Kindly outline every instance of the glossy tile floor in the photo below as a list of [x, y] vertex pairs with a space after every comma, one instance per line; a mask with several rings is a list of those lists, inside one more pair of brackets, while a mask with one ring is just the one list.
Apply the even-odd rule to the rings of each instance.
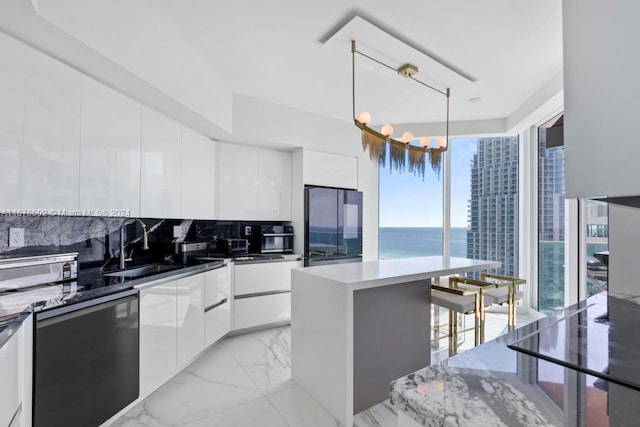
[[[255, 426], [264, 427], [324, 427], [337, 426], [338, 422], [290, 379], [290, 327], [282, 327], [224, 339], [114, 423], [113, 426], [186, 426], [193, 427], [216, 426], [243, 427]], [[395, 412], [387, 400], [355, 416], [354, 425], [360, 427], [380, 426], [397, 427]], [[506, 332], [506, 313], [488, 313], [486, 319], [486, 339], [491, 339]], [[447, 358], [446, 340], [442, 340], [441, 349], [432, 355], [433, 362]], [[518, 314], [517, 324], [521, 326], [535, 319], [531, 316]], [[473, 335], [467, 332], [461, 350], [468, 348], [473, 344]], [[472, 324], [472, 318], [467, 320], [467, 326]]]

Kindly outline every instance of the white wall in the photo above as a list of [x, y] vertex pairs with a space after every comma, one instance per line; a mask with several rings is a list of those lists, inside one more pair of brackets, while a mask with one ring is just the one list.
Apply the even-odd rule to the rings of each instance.
[[615, 205], [609, 205], [609, 280], [608, 285], [611, 292], [635, 295], [640, 295], [640, 280], [638, 280], [638, 253], [640, 246], [640, 209]]

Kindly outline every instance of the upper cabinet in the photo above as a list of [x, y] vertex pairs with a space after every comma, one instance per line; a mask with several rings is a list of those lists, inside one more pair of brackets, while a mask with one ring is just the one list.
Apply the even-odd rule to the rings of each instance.
[[79, 207], [90, 212], [100, 209], [108, 209], [109, 213], [118, 216], [139, 216], [140, 200], [140, 169], [141, 105], [97, 82], [87, 77], [83, 77], [82, 116], [80, 162], [80, 184]]
[[258, 183], [257, 220], [274, 220], [287, 221], [291, 219], [291, 190], [292, 156], [290, 152], [264, 149], [258, 149]]
[[24, 46], [0, 32], [0, 52], [2, 52], [2, 65], [0, 69], [0, 155], [2, 161], [2, 167], [0, 167], [0, 179], [3, 188], [0, 192], [0, 206], [4, 209], [21, 209], [21, 184], [22, 168], [21, 164], [23, 144], [26, 86], [26, 70], [29, 68]]
[[214, 214], [215, 192], [214, 180], [215, 174], [215, 142], [183, 126], [182, 131], [182, 178], [181, 217], [192, 219], [212, 219]]
[[640, 37], [640, 28], [637, 24], [637, 18], [640, 14], [640, 3], [629, 0], [616, 3], [615, 8], [607, 2], [572, 0], [563, 0], [564, 101], [565, 105], [564, 134], [566, 161], [566, 194], [568, 198], [595, 196], [631, 196], [640, 194], [640, 169], [636, 164], [640, 154], [640, 146], [637, 142], [638, 126], [638, 116], [640, 112], [640, 80], [637, 75], [640, 58], [631, 52], [637, 51], [637, 41]]
[[331, 187], [354, 189], [358, 189], [358, 162], [356, 157], [351, 157], [305, 149], [303, 152], [303, 180], [305, 185], [315, 185]]
[[181, 167], [181, 126], [176, 122], [144, 106], [142, 107], [141, 138], [140, 216], [144, 217], [167, 218], [181, 218], [181, 182], [182, 178]]
[[216, 219], [225, 220], [257, 220], [258, 174], [258, 148], [228, 143], [217, 143], [216, 182], [216, 205], [217, 209]]
[[216, 219], [225, 220], [268, 220], [287, 221], [291, 220], [291, 179], [292, 157], [290, 152], [252, 147], [227, 143], [218, 143], [217, 147], [216, 182], [217, 207]]

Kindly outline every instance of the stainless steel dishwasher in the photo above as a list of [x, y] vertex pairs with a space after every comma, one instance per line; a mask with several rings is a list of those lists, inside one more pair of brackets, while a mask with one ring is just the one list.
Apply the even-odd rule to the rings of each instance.
[[138, 291], [133, 289], [86, 301], [41, 312], [35, 314], [34, 343], [34, 381], [33, 426], [97, 426], [110, 418], [139, 396], [139, 308]]

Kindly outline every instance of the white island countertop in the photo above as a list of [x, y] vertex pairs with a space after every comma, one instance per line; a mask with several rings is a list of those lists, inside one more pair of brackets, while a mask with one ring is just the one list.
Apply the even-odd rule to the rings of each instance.
[[354, 286], [354, 289], [360, 289], [381, 286], [455, 274], [461, 274], [469, 272], [495, 268], [500, 268], [500, 262], [495, 261], [477, 260], [463, 258], [436, 256], [420, 257], [341, 264], [307, 267], [298, 271], [315, 276]]

